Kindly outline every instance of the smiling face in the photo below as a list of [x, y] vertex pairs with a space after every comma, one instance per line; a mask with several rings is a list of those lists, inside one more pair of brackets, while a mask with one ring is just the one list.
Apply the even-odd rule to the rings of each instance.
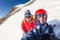
[[26, 19], [25, 20], [28, 22], [30, 22], [32, 18], [29, 16], [24, 18]]
[[46, 22], [47, 16], [44, 14], [39, 14], [38, 16], [37, 14], [38, 21], [39, 19], [40, 24], [44, 24]]

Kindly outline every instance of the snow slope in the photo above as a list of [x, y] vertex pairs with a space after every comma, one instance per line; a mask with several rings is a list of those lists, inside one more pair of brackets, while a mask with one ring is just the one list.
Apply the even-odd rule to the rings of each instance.
[[[60, 0], [36, 0], [34, 3], [28, 6], [24, 7], [18, 12], [17, 12], [6, 20], [1, 26], [0, 24], [0, 40], [21, 40], [21, 38], [23, 34], [21, 33], [23, 33], [21, 29], [21, 23], [23, 19], [25, 10], [30, 9], [32, 13], [33, 14], [34, 14], [36, 10], [42, 8], [46, 10], [47, 10], [48, 16], [48, 21], [47, 19], [48, 22], [52, 20], [53, 19], [55, 19], [60, 20], [60, 13], [59, 15], [60, 11], [59, 12], [60, 8]], [[15, 6], [19, 8], [16, 10], [20, 9], [20, 4]]]

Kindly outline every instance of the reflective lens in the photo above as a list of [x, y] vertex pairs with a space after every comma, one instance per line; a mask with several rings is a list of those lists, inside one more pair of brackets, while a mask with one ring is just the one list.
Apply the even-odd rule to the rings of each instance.
[[30, 18], [30, 16], [26, 16], [25, 18]]
[[44, 18], [48, 17], [45, 15], [47, 14], [39, 14], [38, 13], [37, 18], [40, 18], [42, 16]]

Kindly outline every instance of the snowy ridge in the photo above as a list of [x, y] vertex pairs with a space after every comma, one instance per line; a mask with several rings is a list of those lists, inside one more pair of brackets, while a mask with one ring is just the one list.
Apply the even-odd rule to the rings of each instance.
[[[20, 7], [19, 5], [19, 8], [12, 12], [12, 13], [15, 13], [15, 14], [10, 17], [2, 25], [0, 25], [0, 34], [1, 36], [0, 36], [0, 40], [20, 40], [23, 34], [22, 30], [21, 30], [21, 22], [22, 22], [22, 19], [24, 14], [22, 11], [24, 11], [24, 10], [20, 10], [20, 9], [22, 9], [23, 6], [26, 5], [25, 3], [23, 6]], [[19, 12], [16, 12], [17, 10], [20, 10]], [[30, 3], [29, 2], [27, 4]], [[31, 1], [30, 1], [31, 2]], [[15, 12], [16, 12], [16, 13]]]
[[[19, 4], [13, 7], [12, 10], [10, 10], [9, 14], [8, 14], [4, 17], [0, 19], [0, 25], [4, 22], [11, 16], [15, 14], [15, 13], [19, 11], [24, 7], [28, 6], [35, 2], [35, 0], [31, 0], [25, 4]], [[15, 9], [15, 10], [14, 11], [14, 9]]]
[[[20, 9], [20, 5], [18, 5], [18, 9], [17, 9], [13, 12], [11, 12], [16, 14], [13, 15], [6, 20], [0, 27], [0, 40], [21, 40], [21, 38], [23, 34], [21, 27], [21, 23], [23, 19], [25, 10], [29, 9], [30, 11], [31, 9], [32, 14], [34, 14], [36, 10], [42, 8], [46, 10], [47, 10], [48, 16], [48, 22], [53, 20], [50, 19], [55, 19], [60, 20], [60, 14], [59, 16], [60, 10], [59, 12], [60, 8], [58, 9], [54, 7], [58, 7], [54, 5], [56, 5], [57, 5], [56, 2], [60, 2], [60, 1], [58, 0], [36, 0], [36, 2], [35, 0], [33, 4], [32, 2], [32, 4], [28, 6], [25, 4], [22, 5], [26, 5], [21, 7], [23, 9]], [[18, 10], [21, 10], [17, 12], [16, 11]], [[29, 3], [28, 1], [27, 5]], [[30, 0], [32, 1], [34, 0]], [[59, 6], [60, 3], [58, 5]], [[55, 3], [56, 4], [54, 4], [54, 3]], [[15, 13], [15, 12], [16, 12], [16, 13]]]

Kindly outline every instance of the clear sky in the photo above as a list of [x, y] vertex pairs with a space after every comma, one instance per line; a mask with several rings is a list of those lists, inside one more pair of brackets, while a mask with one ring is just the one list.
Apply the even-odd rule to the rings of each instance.
[[14, 6], [18, 4], [23, 4], [29, 1], [30, 0], [0, 0], [0, 18], [1, 18], [7, 14], [9, 13], [10, 9]]

